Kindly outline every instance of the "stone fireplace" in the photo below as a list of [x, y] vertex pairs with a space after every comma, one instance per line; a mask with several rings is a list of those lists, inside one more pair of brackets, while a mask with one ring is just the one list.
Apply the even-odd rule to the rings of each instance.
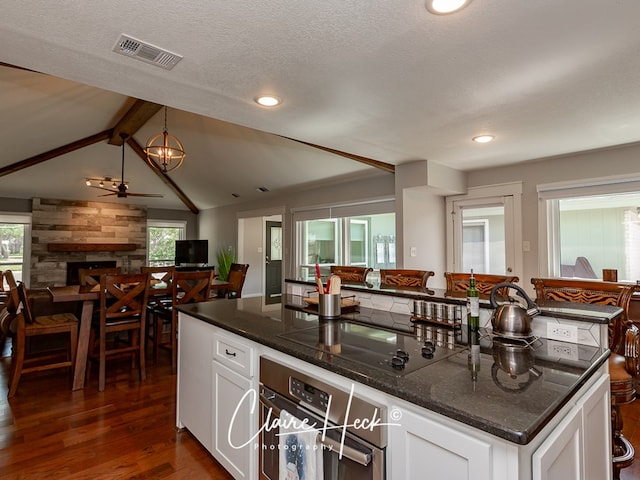
[[85, 262], [92, 264], [115, 261], [124, 273], [137, 271], [146, 261], [146, 228], [147, 212], [145, 207], [130, 205], [123, 203], [108, 203], [34, 198], [32, 209], [32, 231], [30, 288], [43, 288], [49, 286], [62, 286], [67, 284], [67, 262]]

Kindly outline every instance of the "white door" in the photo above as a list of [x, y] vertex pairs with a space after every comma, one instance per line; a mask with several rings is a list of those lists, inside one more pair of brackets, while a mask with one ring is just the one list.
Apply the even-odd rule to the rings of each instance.
[[505, 194], [495, 195], [501, 188], [495, 187], [476, 189], [468, 195], [447, 198], [447, 270], [457, 272], [468, 272], [472, 269], [477, 273], [504, 275], [522, 275], [522, 240], [520, 206], [520, 192], [510, 184], [503, 189]]

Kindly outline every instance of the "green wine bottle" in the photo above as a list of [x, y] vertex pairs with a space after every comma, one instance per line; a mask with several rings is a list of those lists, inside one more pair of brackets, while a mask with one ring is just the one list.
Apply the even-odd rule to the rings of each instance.
[[466, 292], [467, 314], [467, 318], [470, 337], [470, 344], [472, 336], [476, 339], [478, 338], [479, 324], [479, 291], [476, 286], [476, 280], [473, 274], [473, 269], [471, 269], [471, 273], [469, 281], [469, 285]]

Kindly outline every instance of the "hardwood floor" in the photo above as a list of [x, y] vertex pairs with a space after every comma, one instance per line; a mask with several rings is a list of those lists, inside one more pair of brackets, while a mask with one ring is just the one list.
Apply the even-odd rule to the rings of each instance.
[[0, 358], [0, 479], [92, 479], [228, 479], [232, 478], [187, 431], [178, 431], [175, 427], [175, 408], [176, 376], [171, 374], [171, 354], [163, 351], [157, 366], [148, 365], [146, 382], [137, 382], [137, 370], [131, 370], [127, 361], [107, 365], [107, 386], [103, 393], [98, 392], [98, 374], [94, 374], [83, 391], [70, 392], [70, 375], [64, 370], [27, 375], [22, 378], [15, 397], [7, 401], [7, 386], [11, 359], [7, 356]]
[[633, 444], [635, 451], [635, 461], [631, 466], [621, 471], [620, 480], [640, 480], [640, 398], [630, 404], [621, 406], [622, 417], [624, 422], [623, 433], [628, 440]]

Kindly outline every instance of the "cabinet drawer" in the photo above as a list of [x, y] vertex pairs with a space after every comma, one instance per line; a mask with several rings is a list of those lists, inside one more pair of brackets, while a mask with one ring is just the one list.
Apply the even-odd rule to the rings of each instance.
[[254, 348], [239, 339], [223, 335], [217, 334], [214, 337], [213, 359], [217, 361], [247, 378], [252, 378], [254, 374], [253, 363], [254, 365]]

